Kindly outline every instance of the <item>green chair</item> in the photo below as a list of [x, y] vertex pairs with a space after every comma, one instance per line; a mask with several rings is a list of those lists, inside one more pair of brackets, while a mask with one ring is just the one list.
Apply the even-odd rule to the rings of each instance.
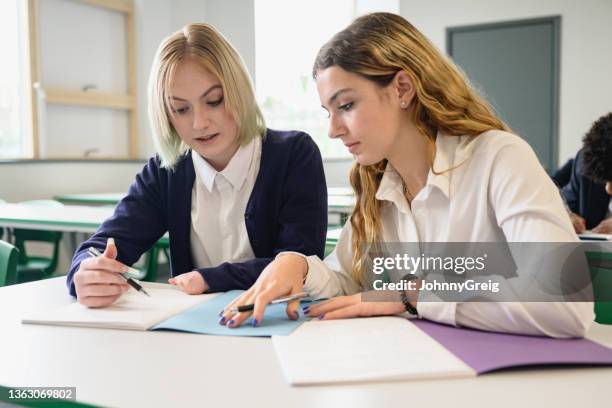
[[602, 266], [607, 264], [612, 266], [612, 253], [598, 252], [587, 252], [587, 258], [589, 261], [592, 280], [595, 299], [595, 321], [601, 324], [612, 324], [612, 301], [607, 300], [612, 298], [611, 294], [612, 288], [612, 268]]
[[325, 246], [325, 250], [324, 255], [326, 257], [332, 253], [335, 248], [337, 241], [333, 240], [326, 240]]
[[7, 242], [0, 240], [0, 287], [10, 285], [16, 283], [18, 256], [18, 251], [16, 247]]
[[159, 255], [161, 250], [167, 259], [170, 260], [169, 242], [169, 238], [163, 237], [147, 252], [145, 262], [145, 273], [141, 280], [145, 281], [154, 282], [157, 280], [157, 276], [159, 263]]
[[[25, 282], [43, 279], [51, 276], [55, 271], [58, 266], [60, 242], [62, 238], [62, 232], [24, 229], [14, 229], [14, 244], [19, 251], [19, 256], [17, 268], [17, 282]], [[40, 242], [52, 245], [50, 256], [37, 256], [29, 255], [26, 249], [26, 242]], [[34, 200], [22, 202], [22, 204], [44, 206], [50, 206], [61, 207], [63, 204], [53, 200]]]

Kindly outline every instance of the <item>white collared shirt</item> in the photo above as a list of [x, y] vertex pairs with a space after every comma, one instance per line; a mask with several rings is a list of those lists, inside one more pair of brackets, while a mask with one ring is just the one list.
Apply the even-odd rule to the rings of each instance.
[[[573, 242], [577, 240], [558, 191], [542, 167], [530, 146], [517, 136], [501, 131], [488, 131], [477, 137], [456, 137], [437, 134], [434, 169], [439, 172], [465, 162], [451, 171], [435, 174], [430, 169], [425, 186], [414, 198], [410, 206], [404, 197], [402, 179], [389, 164], [375, 196], [384, 202], [381, 209], [382, 242]], [[420, 301], [417, 305], [419, 315], [430, 320], [494, 331], [546, 335], [556, 337], [581, 336], [594, 318], [593, 303], [550, 302], [546, 303], [524, 302], [463, 302]], [[350, 277], [352, 260], [351, 225], [347, 222], [342, 231], [335, 249], [324, 261], [315, 256], [307, 257], [309, 269], [304, 290], [314, 297], [329, 297], [358, 293], [361, 289]], [[419, 299], [425, 299], [427, 295], [422, 290]]]
[[191, 154], [196, 176], [192, 191], [190, 245], [195, 268], [213, 267], [225, 262], [242, 262], [255, 257], [246, 228], [244, 214], [259, 171], [261, 156], [261, 140], [258, 136], [246, 145], [239, 148], [224, 169], [218, 172], [203, 158], [193, 150]]

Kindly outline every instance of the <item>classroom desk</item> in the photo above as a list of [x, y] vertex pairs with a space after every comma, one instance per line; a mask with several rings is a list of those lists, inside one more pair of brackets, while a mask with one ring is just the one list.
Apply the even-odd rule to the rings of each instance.
[[15, 203], [4, 203], [0, 205], [0, 227], [18, 228], [22, 228], [68, 232], [80, 232], [91, 233], [95, 232], [101, 223], [113, 214], [115, 208], [109, 207], [75, 206], [71, 205], [60, 207], [53, 207], [37, 206]]
[[328, 191], [328, 195], [334, 195], [339, 196], [337, 195], [344, 196], [351, 196], [354, 194], [352, 188], [350, 187], [329, 187], [327, 189]]
[[127, 193], [85, 193], [83, 194], [71, 194], [57, 195], [52, 198], [65, 204], [90, 205], [116, 205]]
[[[53, 197], [56, 200], [66, 204], [87, 205], [113, 205], [118, 203], [127, 193], [115, 192], [110, 193], [95, 193], [67, 194], [57, 195]], [[343, 207], [350, 207], [349, 212], [354, 204], [352, 189], [347, 187], [328, 187], [328, 196], [333, 198], [330, 203], [330, 206], [337, 207], [341, 209], [347, 209]]]
[[[62, 207], [48, 207], [25, 205], [27, 204], [0, 203], [0, 227], [17, 228], [22, 228], [68, 232], [80, 232], [91, 233], [95, 232], [102, 222], [111, 216], [115, 209], [111, 207], [101, 207], [69, 205]], [[340, 232], [340, 229], [329, 229], [327, 239], [336, 243]], [[166, 234], [161, 240], [167, 240], [168, 234]]]
[[[0, 384], [6, 386], [76, 386], [78, 400], [99, 405], [118, 407], [220, 406], [243, 407], [394, 407], [402, 406], [423, 407], [468, 407], [489, 406], [517, 408], [522, 406], [545, 407], [609, 406], [612, 368], [552, 368], [498, 372], [471, 379], [404, 381], [358, 384], [291, 387], [285, 381], [270, 339], [211, 336], [173, 332], [147, 332], [25, 325], [19, 321], [25, 315], [72, 302], [65, 285], [62, 277], [0, 288], [0, 325], [2, 333], [0, 352]], [[588, 336], [612, 347], [612, 327], [593, 324]]]
[[[338, 187], [328, 187], [328, 211], [332, 214], [338, 214], [340, 217], [340, 224], [343, 225], [350, 214], [355, 204], [355, 198], [350, 188]], [[125, 195], [125, 193], [90, 193], [85, 194], [74, 194], [58, 195], [52, 198], [65, 204], [73, 204], [86, 206], [113, 205], [117, 204]]]

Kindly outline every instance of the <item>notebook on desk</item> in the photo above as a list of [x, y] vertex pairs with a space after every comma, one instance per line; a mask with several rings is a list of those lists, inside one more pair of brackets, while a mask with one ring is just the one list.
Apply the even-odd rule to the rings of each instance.
[[232, 291], [220, 294], [188, 295], [172, 285], [144, 282], [142, 284], [151, 296], [147, 297], [133, 290], [126, 292], [119, 300], [109, 307], [92, 309], [75, 302], [58, 308], [24, 317], [21, 323], [47, 325], [147, 331], [164, 330], [180, 331], [194, 333], [219, 335], [268, 337], [272, 335], [286, 335], [290, 333], [304, 321], [302, 320], [293, 321], [286, 318], [284, 304], [271, 305], [267, 308], [264, 320], [259, 327], [254, 328], [246, 322], [242, 327], [231, 329], [218, 323], [220, 311], [244, 291]]
[[579, 234], [578, 235], [579, 239], [585, 241], [612, 241], [612, 234], [593, 233], [592, 231], [586, 231], [586, 232]]
[[494, 333], [448, 326], [421, 320], [409, 320], [399, 317], [380, 317], [356, 319], [307, 322], [289, 336], [281, 337], [273, 336], [273, 343], [287, 381], [293, 385], [309, 385], [351, 382], [470, 377], [505, 368], [545, 365], [612, 365], [612, 349], [587, 339], [562, 339]]

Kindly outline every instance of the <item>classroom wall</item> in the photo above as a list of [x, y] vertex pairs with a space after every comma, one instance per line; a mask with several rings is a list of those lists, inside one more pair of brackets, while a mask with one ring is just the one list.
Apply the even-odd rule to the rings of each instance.
[[[612, 83], [607, 76], [612, 70], [612, 58], [607, 41], [612, 37], [612, 26], [608, 21], [612, 13], [612, 3], [608, 0], [587, 0], [580, 2], [569, 0], [517, 0], [511, 4], [501, 0], [477, 0], [457, 6], [452, 0], [438, 0], [432, 3], [410, 0], [401, 0], [400, 5], [401, 14], [412, 22], [443, 51], [446, 26], [451, 26], [536, 17], [557, 14], [562, 16], [560, 132], [559, 161], [571, 157], [579, 147], [581, 137], [595, 118], [612, 109]], [[150, 65], [157, 47], [162, 38], [191, 21], [207, 21], [218, 26], [241, 53], [250, 72], [254, 75], [254, 33], [253, 8], [251, 0], [226, 1], [220, 0], [135, 0], [136, 14], [137, 68], [137, 86], [139, 98], [139, 148], [143, 159], [153, 154], [146, 109], [146, 88]], [[77, 164], [75, 168], [72, 163], [41, 165], [33, 165], [29, 163], [0, 164], [0, 198], [11, 201], [35, 198], [47, 198], [59, 192], [114, 191], [127, 187], [142, 164], [129, 163], [120, 165], [94, 162]], [[328, 185], [347, 185], [350, 161], [335, 160], [324, 163]]]
[[610, 40], [612, 36], [612, 1], [608, 0], [517, 0], [510, 2], [502, 0], [476, 0], [461, 3], [451, 0], [437, 0], [433, 3], [413, 0], [401, 0], [400, 5], [400, 14], [411, 22], [429, 38], [440, 49], [445, 51], [446, 47], [445, 43], [446, 27], [557, 15], [561, 15], [561, 56], [559, 146], [559, 164], [563, 164], [568, 158], [573, 157], [581, 145], [581, 139], [594, 121], [603, 114], [612, 111], [612, 82], [609, 77], [612, 70], [612, 54], [610, 50]]

